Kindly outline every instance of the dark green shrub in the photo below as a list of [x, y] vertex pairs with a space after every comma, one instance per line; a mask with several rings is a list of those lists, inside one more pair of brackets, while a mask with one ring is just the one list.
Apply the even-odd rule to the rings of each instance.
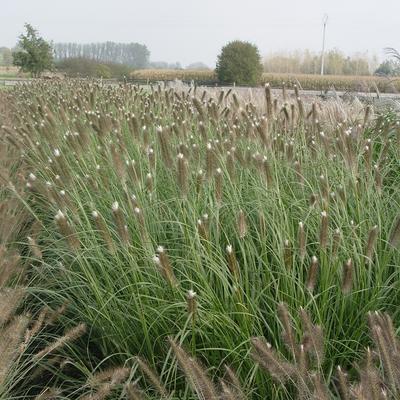
[[218, 57], [216, 69], [217, 76], [220, 83], [230, 84], [234, 83], [238, 85], [256, 85], [260, 83], [263, 69], [261, 62], [261, 58], [257, 47], [249, 42], [237, 41], [233, 41], [223, 47], [221, 53]]
[[97, 61], [84, 58], [69, 58], [64, 60], [57, 62], [56, 66], [59, 71], [64, 73], [70, 77], [83, 77], [106, 78], [115, 78], [120, 79], [128, 76], [133, 71], [130, 67], [122, 64], [98, 62]]
[[107, 79], [112, 78], [112, 72], [110, 68], [106, 65], [102, 64], [98, 64], [95, 69], [95, 73], [96, 77], [100, 78], [104, 78]]

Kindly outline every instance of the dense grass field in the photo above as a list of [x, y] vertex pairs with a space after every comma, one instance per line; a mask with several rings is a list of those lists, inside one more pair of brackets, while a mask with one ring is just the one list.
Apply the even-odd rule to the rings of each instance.
[[[262, 77], [262, 84], [268, 83], [275, 88], [281, 88], [284, 83], [288, 89], [292, 89], [296, 85], [306, 90], [310, 90], [325, 91], [334, 89], [338, 91], [361, 92], [367, 92], [398, 93], [400, 90], [400, 80], [392, 77], [362, 76], [345, 76], [327, 75], [323, 76], [317, 75], [294, 74], [264, 73]], [[160, 81], [168, 81], [177, 79], [187, 82], [194, 81], [209, 85], [217, 84], [217, 78], [215, 72], [210, 70], [201, 70], [197, 71], [183, 70], [155, 70], [147, 69], [132, 72], [130, 76], [133, 80], [148, 80], [153, 82]]]
[[263, 96], [246, 101], [231, 90], [216, 93], [185, 87], [164, 89], [156, 86], [147, 90], [131, 85], [109, 86], [94, 81], [68, 80], [54, 83], [35, 82], [2, 95], [13, 111], [3, 123], [1, 142], [12, 156], [2, 167], [2, 209], [13, 235], [3, 235], [3, 266], [15, 259], [20, 269], [1, 280], [2, 293], [1, 329], [14, 339], [8, 345], [0, 340], [0, 349], [9, 351], [0, 366], [0, 398], [137, 399], [141, 398], [198, 399], [397, 399], [400, 393], [400, 353], [396, 333], [400, 323], [399, 305], [400, 299], [400, 117], [390, 110], [378, 113], [358, 102], [327, 101], [303, 102], [299, 93], [291, 99], [274, 99], [268, 85]]

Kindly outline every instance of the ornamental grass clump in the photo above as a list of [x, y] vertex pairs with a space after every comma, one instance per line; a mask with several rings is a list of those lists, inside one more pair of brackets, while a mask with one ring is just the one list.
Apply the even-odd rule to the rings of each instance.
[[[392, 111], [380, 111], [359, 101], [308, 99], [288, 81], [283, 94], [273, 91], [272, 85], [256, 90], [202, 88], [182, 85], [140, 87], [127, 83], [116, 86], [90, 80], [68, 80], [61, 82], [37, 82], [11, 90], [15, 119], [5, 124], [0, 138], [11, 150], [13, 167], [2, 166], [7, 157], [0, 157], [0, 177], [3, 190], [0, 195], [1, 228], [0, 239], [0, 283], [8, 281], [11, 288], [27, 292], [18, 306], [9, 308], [24, 328], [25, 317], [44, 322], [41, 329], [28, 321], [34, 339], [25, 348], [53, 378], [41, 384], [28, 379], [26, 394], [46, 396], [46, 386], [68, 398], [166, 397], [171, 398], [278, 398], [325, 399], [340, 395], [361, 399], [369, 393], [397, 397], [396, 341], [392, 335], [400, 325], [398, 306], [400, 287], [399, 219], [399, 117]], [[129, 368], [129, 376], [117, 374], [94, 384], [86, 378], [118, 368]], [[377, 311], [392, 316], [392, 324], [374, 318], [372, 339], [366, 316]], [[64, 303], [69, 305], [51, 324], [40, 312], [44, 307], [57, 311]], [[379, 380], [378, 392], [366, 389]], [[14, 383], [12, 398], [22, 395]], [[26, 357], [12, 352], [12, 362]], [[21, 343], [21, 334], [16, 334], [17, 348]], [[272, 382], [265, 370], [280, 383]]]

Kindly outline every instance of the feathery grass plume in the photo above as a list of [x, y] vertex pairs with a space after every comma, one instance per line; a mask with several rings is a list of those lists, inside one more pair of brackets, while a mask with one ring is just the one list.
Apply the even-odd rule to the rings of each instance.
[[339, 248], [341, 240], [341, 232], [339, 228], [336, 228], [333, 234], [332, 254], [332, 257], [336, 257], [336, 256], [338, 253]]
[[120, 383], [121, 382], [128, 377], [130, 372], [130, 368], [124, 367], [113, 367], [97, 372], [89, 377], [87, 381], [90, 387], [97, 387], [102, 385], [103, 383], [108, 382], [112, 384]]
[[73, 328], [72, 328], [65, 333], [64, 336], [58, 338], [53, 342], [37, 353], [32, 357], [33, 361], [36, 361], [61, 348], [65, 346], [66, 344], [75, 340], [82, 336], [86, 331], [86, 325], [82, 323]]
[[366, 247], [365, 254], [367, 261], [365, 261], [369, 264], [371, 264], [373, 260], [373, 254], [375, 249], [376, 243], [378, 236], [379, 230], [378, 225], [375, 225], [374, 227], [370, 229], [368, 236], [367, 245]]
[[210, 230], [209, 215], [206, 213], [202, 215], [201, 219], [205, 228], [208, 233]]
[[179, 153], [177, 157], [178, 161], [178, 184], [180, 189], [181, 195], [181, 196], [185, 197], [187, 195], [188, 191], [188, 165], [187, 161], [182, 153]]
[[185, 375], [192, 389], [196, 394], [200, 400], [218, 400], [219, 396], [215, 389], [214, 385], [204, 369], [199, 363], [198, 361], [190, 357], [184, 349], [173, 339], [169, 338], [169, 343], [183, 372]]
[[303, 262], [306, 254], [307, 237], [306, 232], [304, 227], [304, 223], [300, 221], [298, 225], [298, 235], [297, 233], [298, 243], [299, 253], [301, 262]]
[[24, 345], [28, 344], [31, 339], [36, 335], [38, 334], [38, 333], [46, 323], [46, 318], [50, 310], [46, 307], [44, 307], [40, 312], [38, 316], [34, 321], [32, 326], [28, 329], [26, 330], [24, 338]]
[[386, 386], [393, 395], [397, 398], [400, 393], [400, 343], [397, 337], [390, 317], [386, 314], [376, 313], [369, 313], [368, 318], [369, 326], [379, 358], [382, 364]]
[[343, 186], [341, 185], [339, 185], [337, 191], [341, 200], [345, 205], [346, 202], [346, 194]]
[[389, 238], [389, 243], [392, 247], [397, 248], [399, 248], [400, 246], [400, 215], [398, 215], [391, 229], [390, 235]]
[[140, 135], [140, 128], [138, 119], [135, 114], [131, 114], [130, 119], [129, 117], [128, 122], [131, 132], [133, 133], [133, 137], [136, 139], [138, 139]]
[[29, 317], [25, 315], [21, 315], [13, 318], [14, 319], [1, 330], [0, 341], [0, 386], [4, 385], [8, 375], [12, 369], [14, 360], [16, 359], [21, 351], [21, 347], [20, 345], [23, 339], [23, 336], [29, 323]]
[[372, 162], [372, 144], [368, 145], [367, 144], [364, 148], [364, 160], [367, 172], [371, 170]]
[[206, 175], [207, 179], [209, 179], [213, 176], [216, 166], [217, 162], [214, 150], [211, 143], [209, 141], [206, 146]]
[[233, 152], [229, 151], [227, 151], [226, 160], [226, 166], [231, 182], [235, 182], [235, 176], [236, 178], [235, 169], [235, 157]]
[[4, 326], [13, 317], [16, 310], [20, 305], [27, 292], [27, 289], [23, 287], [15, 288], [2, 288], [0, 291], [0, 328]]
[[314, 388], [313, 395], [313, 399], [318, 400], [330, 400], [331, 398], [329, 395], [329, 391], [327, 386], [326, 385], [322, 380], [322, 376], [321, 375], [317, 373], [313, 373], [311, 376], [313, 387]]
[[80, 397], [80, 400], [104, 400], [109, 397], [113, 389], [114, 384], [113, 386], [111, 383], [108, 382], [104, 383], [94, 392], [82, 397]]
[[232, 95], [233, 104], [237, 111], [240, 107], [240, 103], [236, 93], [233, 92]]
[[248, 231], [247, 220], [246, 222], [246, 217], [243, 210], [240, 210], [238, 215], [237, 222], [237, 229], [239, 236], [240, 239], [243, 239], [246, 235]]
[[109, 231], [107, 224], [103, 217], [98, 211], [94, 210], [93, 212], [92, 210], [92, 216], [95, 222], [96, 226], [96, 227], [102, 238], [107, 247], [108, 251], [112, 254], [115, 254], [116, 250], [116, 247], [114, 242]]
[[371, 114], [372, 108], [370, 105], [367, 105], [365, 108], [365, 110], [363, 122], [363, 129], [365, 129], [366, 125], [367, 125]]
[[287, 240], [284, 240], [283, 254], [283, 258], [285, 267], [289, 270], [292, 268], [293, 264], [293, 253], [292, 246], [289, 240], [285, 239]]
[[286, 103], [287, 103], [287, 98], [288, 100], [287, 96], [286, 83], [284, 82], [282, 82], [282, 94], [283, 102]]
[[309, 206], [312, 208], [314, 208], [317, 202], [317, 195], [314, 193], [313, 192], [310, 196], [309, 201]]
[[169, 133], [166, 127], [164, 129], [160, 126], [158, 126], [156, 130], [159, 143], [161, 151], [161, 155], [163, 160], [165, 164], [168, 168], [173, 168], [173, 162], [170, 151], [170, 145], [168, 139], [168, 135]]
[[55, 400], [59, 399], [62, 393], [61, 389], [57, 388], [54, 388], [46, 387], [40, 394], [36, 396], [34, 400]]
[[322, 175], [319, 177], [321, 194], [323, 199], [328, 200], [329, 198], [329, 184], [327, 178], [323, 175]]
[[242, 388], [242, 386], [235, 372], [229, 366], [225, 365], [224, 364], [225, 370], [224, 380], [220, 382], [223, 383], [229, 388], [231, 392], [234, 396], [233, 399], [236, 400], [246, 400], [247, 398]]
[[203, 121], [199, 121], [199, 127], [201, 136], [204, 141], [208, 140], [207, 139], [207, 132], [204, 124]]
[[319, 137], [325, 151], [325, 155], [329, 160], [330, 154], [330, 144], [329, 140], [327, 136], [324, 132], [321, 131], [319, 134]]
[[123, 160], [121, 156], [120, 150], [113, 142], [110, 146], [110, 148], [111, 154], [114, 166], [114, 168], [118, 177], [123, 181], [125, 181], [126, 177], [126, 173], [125, 166]]
[[283, 384], [292, 379], [296, 374], [296, 368], [290, 363], [283, 359], [275, 352], [270, 343], [266, 343], [260, 338], [251, 338], [252, 349], [251, 354], [252, 358], [264, 369], [276, 380], [280, 383]]
[[140, 170], [135, 160], [131, 159], [132, 160], [126, 160], [126, 164], [127, 174], [130, 180], [133, 184], [140, 182]]
[[201, 169], [197, 172], [196, 179], [196, 191], [198, 194], [200, 193], [204, 183], [204, 173], [202, 169]]
[[302, 121], [304, 121], [305, 114], [304, 105], [302, 100], [298, 95], [296, 98], [297, 102], [299, 117], [299, 122]]
[[374, 399], [382, 398], [382, 382], [378, 371], [373, 362], [374, 356], [370, 348], [367, 348], [367, 350], [364, 362], [365, 365], [361, 368], [359, 372], [360, 378], [360, 384], [364, 393], [364, 396], [370, 396]]
[[271, 167], [267, 157], [263, 157], [263, 168], [267, 185], [269, 188], [273, 186], [273, 177]]
[[195, 107], [199, 115], [202, 120], [205, 120], [205, 112], [202, 104], [198, 98], [193, 96], [192, 99], [193, 104]]
[[316, 125], [318, 120], [318, 116], [317, 111], [316, 104], [314, 101], [311, 106], [311, 110], [310, 112], [312, 119], [312, 129], [314, 133], [316, 130]]
[[296, 99], [297, 98], [300, 96], [299, 89], [297, 84], [294, 84], [293, 87]]
[[60, 318], [61, 314], [62, 316], [66, 310], [67, 310], [69, 302], [67, 301], [65, 301], [62, 305], [55, 310], [51, 310], [49, 309], [47, 310], [45, 324], [48, 325], [54, 325], [56, 321]]
[[58, 175], [62, 176], [65, 182], [69, 176], [69, 173], [70, 169], [68, 163], [65, 158], [64, 156], [58, 148], [55, 148], [53, 152], [56, 168]]
[[293, 329], [290, 315], [286, 303], [280, 302], [277, 308], [278, 316], [283, 328], [282, 337], [294, 360], [296, 359], [297, 351], [297, 347], [295, 339], [295, 333]]
[[119, 236], [121, 240], [124, 245], [128, 245], [130, 241], [129, 238], [128, 229], [126, 224], [125, 223], [125, 218], [121, 209], [118, 202], [116, 200], [112, 205], [112, 212], [114, 220]]
[[270, 147], [270, 143], [268, 139], [268, 123], [266, 118], [262, 117], [259, 124], [258, 122], [255, 126], [263, 145], [265, 148], [269, 148]]
[[343, 294], [347, 294], [351, 292], [353, 284], [353, 264], [352, 259], [348, 259], [343, 265], [342, 281], [342, 285], [341, 286]]
[[142, 130], [142, 138], [143, 146], [146, 148], [148, 148], [149, 144], [149, 134], [150, 136], [149, 130], [148, 130], [146, 125], [143, 125]]
[[223, 177], [222, 170], [219, 168], [217, 168], [215, 174], [215, 196], [216, 202], [219, 206], [222, 202], [223, 192]]
[[383, 185], [382, 181], [382, 177], [379, 166], [378, 165], [374, 165], [374, 177], [375, 187], [377, 191], [378, 195], [382, 193], [382, 185]]
[[237, 397], [235, 393], [232, 389], [232, 388], [228, 386], [225, 382], [221, 380], [220, 383], [222, 389], [221, 393], [219, 397], [222, 400], [237, 400]]
[[321, 219], [319, 237], [319, 242], [321, 247], [325, 252], [328, 242], [328, 215], [326, 211], [322, 211], [321, 214]]
[[71, 250], [76, 251], [80, 249], [80, 242], [78, 238], [76, 233], [73, 230], [70, 223], [67, 220], [64, 214], [61, 210], [58, 210], [58, 211], [54, 218], [57, 226], [61, 234], [63, 235], [71, 249]]
[[299, 399], [305, 399], [309, 398], [310, 388], [310, 377], [308, 371], [309, 367], [304, 346], [303, 344], [300, 344], [297, 352], [297, 356], [295, 364], [296, 368], [295, 379], [297, 394]]
[[205, 225], [202, 220], [203, 219], [198, 219], [197, 222], [197, 228], [200, 238], [202, 238], [204, 240], [208, 240], [208, 231]]
[[149, 147], [147, 150], [147, 154], [149, 163], [149, 166], [151, 171], [155, 171], [156, 165], [156, 160], [155, 153], [153, 148]]
[[318, 260], [316, 256], [312, 256], [311, 263], [308, 272], [306, 284], [307, 289], [312, 293], [314, 290], [317, 282], [318, 276], [319, 264]]
[[237, 261], [232, 245], [227, 245], [226, 250], [228, 265], [229, 270], [233, 278], [237, 280], [239, 276], [238, 262]]
[[158, 375], [142, 358], [136, 356], [136, 360], [142, 372], [148, 379], [152, 385], [157, 391], [161, 398], [165, 399], [169, 398], [169, 393], [165, 386], [161, 381], [160, 377]]
[[151, 173], [147, 173], [145, 183], [145, 185], [147, 192], [151, 194], [153, 192], [154, 186], [153, 177]]
[[163, 276], [171, 286], [177, 286], [178, 283], [175, 276], [172, 265], [166, 252], [163, 246], [158, 246], [157, 249], [157, 254], [159, 255], [154, 257], [153, 260], [159, 267], [160, 271]]
[[312, 323], [310, 316], [304, 308], [300, 308], [300, 317], [302, 324], [304, 335], [303, 333], [302, 343], [306, 352], [311, 355], [313, 359], [316, 363], [317, 368], [320, 369], [324, 361], [324, 337], [323, 332], [321, 326], [316, 325]]
[[197, 308], [197, 299], [196, 301], [197, 296], [196, 292], [192, 291], [194, 290], [189, 290], [186, 297], [187, 297], [187, 307], [188, 313], [191, 317], [193, 321], [194, 320], [196, 316]]
[[130, 382], [125, 385], [125, 391], [127, 399], [128, 400], [145, 400], [149, 399], [147, 395], [138, 387], [137, 380], [134, 382]]
[[18, 253], [12, 253], [6, 249], [6, 247], [0, 244], [0, 287], [4, 287], [15, 275], [22, 272], [21, 263], [20, 264], [21, 258]]
[[268, 119], [272, 119], [273, 117], [273, 110], [272, 97], [270, 85], [268, 82], [265, 86], [265, 95], [266, 105], [267, 117]]
[[27, 239], [30, 250], [32, 252], [33, 256], [37, 258], [38, 259], [42, 259], [42, 252], [39, 246], [34, 238], [30, 236], [27, 236]]
[[350, 385], [347, 378], [347, 374], [342, 370], [341, 366], [337, 366], [337, 370], [338, 390], [340, 395], [341, 400], [351, 400], [350, 387]]

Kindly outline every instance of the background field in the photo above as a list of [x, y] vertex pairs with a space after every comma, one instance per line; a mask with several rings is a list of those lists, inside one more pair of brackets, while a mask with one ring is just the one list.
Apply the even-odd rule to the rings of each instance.
[[[339, 91], [360, 92], [376, 92], [376, 89], [383, 93], [397, 93], [400, 89], [400, 80], [395, 78], [390, 78], [371, 76], [341, 76], [327, 75], [323, 76], [317, 75], [295, 74], [283, 74], [263, 73], [262, 84], [269, 83], [273, 87], [281, 88], [284, 82], [288, 88], [292, 88], [296, 84], [303, 89], [325, 91], [333, 88]], [[188, 82], [193, 81], [208, 85], [216, 85], [217, 81], [216, 74], [212, 71], [198, 71], [176, 70], [138, 70], [131, 73], [130, 76], [133, 80], [154, 81], [168, 81], [176, 79]]]

